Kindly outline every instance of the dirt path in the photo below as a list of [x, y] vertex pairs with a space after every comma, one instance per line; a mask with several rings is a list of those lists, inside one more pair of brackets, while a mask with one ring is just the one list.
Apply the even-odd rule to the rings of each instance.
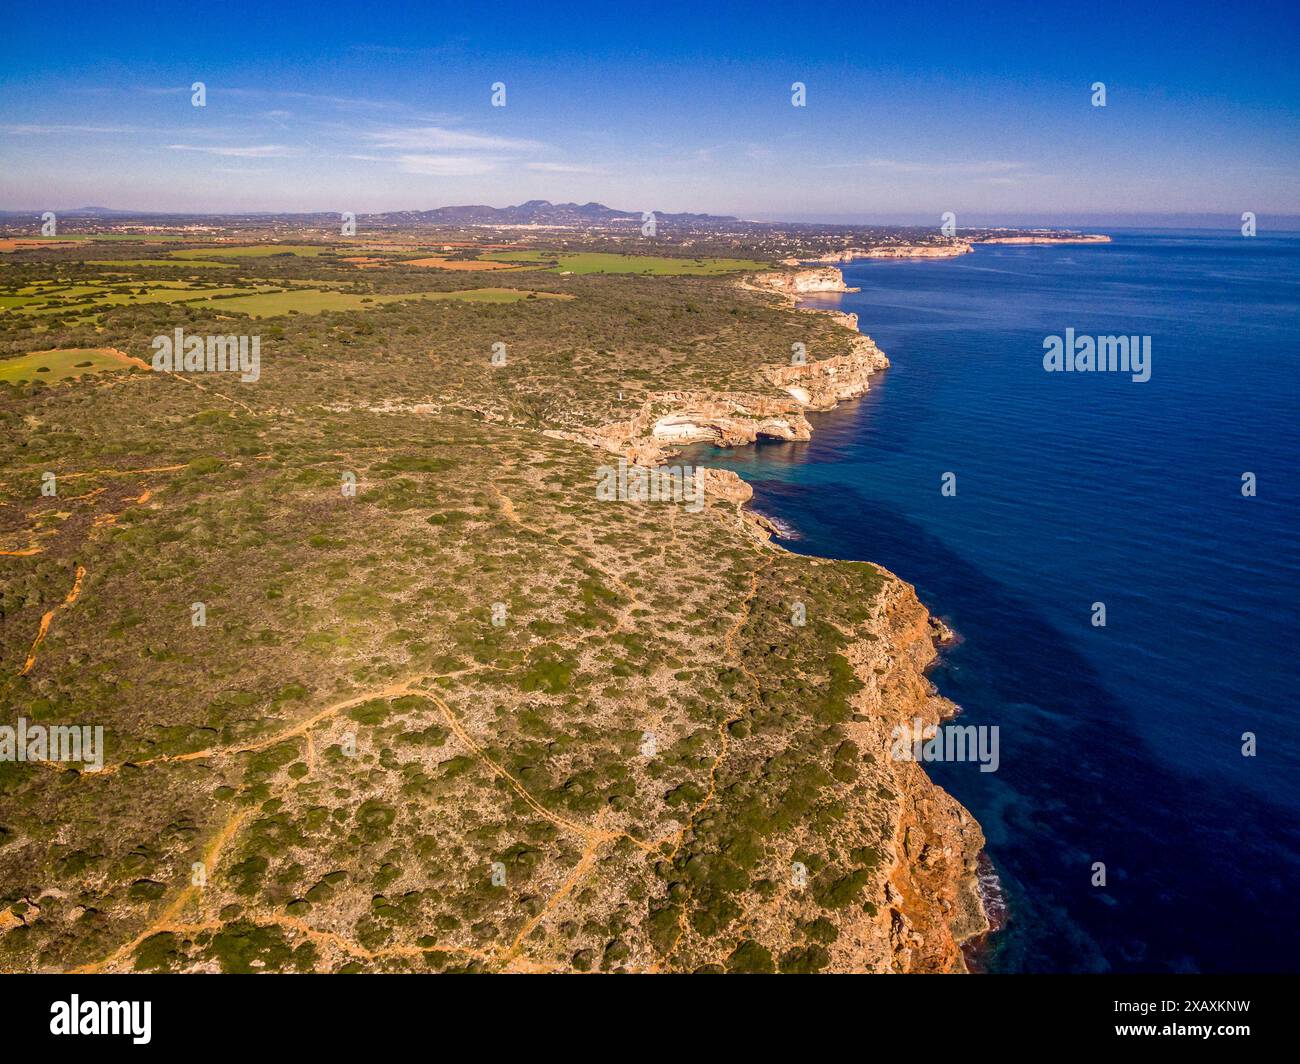
[[556, 826], [578, 835], [591, 842], [608, 841], [621, 838], [625, 838], [646, 852], [655, 852], [655, 844], [646, 842], [622, 831], [606, 831], [596, 827], [590, 828], [561, 816], [547, 808], [527, 790], [519, 780], [489, 757], [467, 732], [450, 706], [441, 698], [432, 692], [426, 690], [419, 693], [434, 702], [442, 712], [453, 732], [464, 746], [494, 774], [505, 781], [533, 810]]
[[101, 352], [108, 355], [125, 364], [147, 370], [152, 370], [151, 364], [141, 359], [114, 348], [100, 348]]
[[[329, 945], [365, 961], [393, 957], [422, 957], [438, 951], [475, 957], [490, 963], [514, 964], [522, 970], [551, 970], [517, 956], [525, 937], [574, 887], [590, 869], [601, 845], [625, 837], [649, 852], [654, 847], [621, 831], [606, 831], [601, 826], [605, 813], [604, 809], [591, 829], [555, 814], [538, 802], [515, 777], [493, 761], [465, 731], [454, 711], [441, 697], [418, 686], [427, 680], [482, 670], [471, 669], [452, 674], [423, 674], [331, 704], [302, 721], [262, 739], [232, 747], [207, 749], [180, 755], [165, 755], [132, 764], [185, 761], [261, 750], [297, 736], [305, 736], [311, 750], [310, 728], [342, 711], [371, 700], [415, 693], [428, 698], [437, 706], [462, 744], [494, 773], [505, 780], [536, 812], [557, 826], [580, 835], [588, 842], [582, 858], [541, 912], [521, 932], [511, 944], [490, 952], [454, 946], [426, 947], [399, 945], [372, 951], [337, 933], [315, 929], [299, 919], [280, 914], [252, 918], [257, 924], [282, 926], [323, 945]], [[73, 969], [76, 973], [101, 971], [125, 961], [146, 939], [163, 932], [184, 933], [188, 930], [209, 930], [221, 927], [220, 922], [181, 925], [176, 920], [201, 888], [191, 884], [184, 887], [166, 908], [146, 929], [102, 960]], [[223, 850], [254, 811], [248, 808], [232, 817], [205, 850], [204, 863], [210, 876], [214, 873]], [[106, 766], [98, 775], [111, 775], [123, 765]], [[315, 760], [313, 755], [309, 767], [309, 775]]]
[[[494, 760], [470, 734], [454, 709], [441, 695], [421, 686], [431, 680], [470, 674], [495, 666], [480, 666], [448, 674], [421, 674], [331, 703], [302, 720], [262, 738], [227, 747], [213, 747], [178, 755], [164, 755], [131, 763], [137, 765], [200, 760], [259, 751], [297, 737], [306, 739], [309, 777], [314, 771], [316, 760], [312, 729], [342, 712], [371, 700], [417, 694], [432, 701], [461, 745], [493, 775], [503, 781], [531, 810], [562, 830], [584, 840], [583, 854], [536, 915], [530, 918], [510, 942], [490, 950], [451, 946], [420, 946], [400, 944], [372, 950], [336, 932], [314, 928], [302, 920], [279, 913], [261, 915], [250, 913], [248, 918], [259, 924], [280, 926], [315, 943], [368, 962], [390, 958], [421, 958], [437, 952], [466, 956], [513, 971], [548, 971], [555, 967], [522, 956], [527, 940], [596, 867], [602, 847], [625, 838], [644, 853], [674, 857], [698, 816], [715, 800], [718, 770], [729, 752], [729, 728], [738, 714], [719, 724], [720, 750], [710, 765], [708, 791], [691, 811], [683, 827], [651, 842], [603, 825], [609, 810], [604, 807], [590, 826], [568, 818], [546, 807], [521, 781]], [[183, 934], [187, 927], [210, 929], [221, 926], [218, 921], [184, 926], [176, 921], [201, 889], [192, 885], [185, 887], [149, 927], [107, 957], [77, 971], [98, 971], [120, 964], [151, 936], [168, 930]], [[748, 621], [759, 586], [761, 570], [750, 575], [750, 586], [740, 605], [739, 613], [723, 637], [723, 655], [756, 684], [736, 648], [736, 640]], [[206, 850], [205, 863], [211, 877], [223, 850], [244, 825], [251, 811], [246, 810], [228, 821]], [[552, 541], [554, 537], [523, 522], [512, 500], [494, 486], [503, 514], [510, 523]], [[638, 602], [634, 588], [596, 566], [633, 604]], [[123, 765], [106, 766], [100, 774], [113, 774]], [[619, 628], [632, 621], [626, 612]], [[684, 912], [678, 920], [686, 933]]]
[[435, 678], [436, 674], [423, 674], [331, 704], [299, 722], [263, 738], [227, 747], [212, 747], [180, 754], [168, 754], [104, 766], [96, 776], [111, 776], [127, 765], [139, 767], [162, 763], [185, 762], [260, 751], [296, 737], [304, 736], [319, 723], [348, 709], [377, 698], [392, 698], [414, 693], [415, 686], [425, 680]]
[[[73, 587], [63, 602], [43, 615], [37, 634], [24, 664], [18, 675], [23, 676], [27, 675], [35, 664], [37, 653], [48, 632], [56, 613], [73, 605], [79, 598], [86, 573], [85, 567], [78, 564]], [[93, 519], [92, 526], [96, 532], [113, 526], [124, 511], [113, 513], [103, 514]], [[129, 501], [134, 506], [148, 501], [152, 494], [152, 490], [145, 488], [139, 496]], [[105, 489], [97, 488], [77, 499], [97, 498]], [[32, 548], [25, 552], [12, 552], [17, 554], [28, 555], [41, 552], [41, 548]], [[65, 474], [74, 477], [84, 474]], [[143, 469], [131, 472], [148, 472]]]
[[77, 479], [92, 476], [127, 476], [143, 474], [179, 471], [187, 468], [187, 464], [182, 464], [126, 470], [104, 469], [59, 474], [59, 480]]
[[76, 571], [74, 585], [62, 603], [45, 613], [41, 620], [38, 632], [30, 649], [24, 665], [17, 675], [22, 676], [28, 675], [35, 663], [38, 651], [47, 634], [56, 613], [73, 605], [79, 598], [86, 573], [85, 567], [78, 565]]
[[574, 889], [585, 877], [593, 866], [599, 849], [607, 840], [607, 836], [600, 829], [608, 809], [605, 805], [598, 814], [593, 834], [578, 863], [547, 901], [543, 909], [527, 922], [510, 945], [501, 952], [500, 959], [507, 964], [522, 948], [527, 938], [542, 922]]
[[172, 372], [168, 375], [184, 382], [201, 391], [215, 395], [233, 405], [239, 406], [246, 412], [256, 415], [256, 411], [246, 403], [205, 386], [177, 372]]
[[[138, 935], [102, 960], [81, 966], [72, 970], [74, 974], [101, 972], [105, 968], [116, 964], [127, 957], [149, 938], [156, 934], [173, 929], [175, 920], [202, 888], [192, 882], [182, 890], [157, 919]], [[203, 862], [206, 876], [214, 873], [224, 848], [254, 810], [250, 808], [239, 812], [230, 818], [204, 852]]]

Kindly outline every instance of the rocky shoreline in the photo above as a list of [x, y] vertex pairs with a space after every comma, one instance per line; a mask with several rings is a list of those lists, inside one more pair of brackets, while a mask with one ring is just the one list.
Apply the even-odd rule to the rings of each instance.
[[[937, 725], [957, 713], [957, 706], [937, 693], [925, 674], [936, 658], [941, 634], [911, 585], [877, 566], [890, 581], [877, 603], [876, 613], [850, 651], [850, 661], [864, 685], [862, 718], [855, 738], [893, 777], [892, 789], [898, 798], [892, 843], [893, 863], [886, 874], [883, 889], [885, 902], [871, 931], [888, 934], [887, 966], [877, 971], [966, 973], [963, 945], [989, 932], [991, 925], [983, 903], [979, 879], [984, 836], [972, 813], [931, 780], [920, 763], [892, 759], [894, 728], [911, 726], [918, 718], [924, 726]], [[860, 956], [881, 955], [874, 949], [864, 948]]]
[[[1024, 231], [1012, 233], [989, 233], [965, 237], [948, 237], [944, 242], [888, 244], [870, 248], [848, 248], [808, 261], [819, 264], [832, 264], [847, 263], [861, 259], [931, 259], [956, 257], [971, 253], [977, 245], [990, 244], [1047, 246], [1056, 245], [1111, 243], [1111, 237], [1103, 234], [1086, 234], [1040, 231]], [[806, 291], [855, 291], [841, 287], [808, 289]], [[784, 263], [791, 266], [800, 265], [794, 259]]]
[[[876, 565], [887, 582], [871, 619], [853, 635], [849, 658], [862, 687], [852, 728], [858, 747], [871, 752], [896, 798], [887, 862], [883, 863], [872, 895], [883, 902], [843, 927], [831, 970], [882, 972], [967, 972], [962, 945], [987, 933], [991, 925], [982, 903], [979, 880], [983, 833], [972, 815], [930, 779], [920, 764], [892, 759], [895, 729], [918, 720], [932, 726], [957, 713], [957, 707], [939, 695], [925, 674], [952, 633], [922, 606], [911, 585]], [[562, 436], [582, 441], [644, 466], [663, 465], [684, 445], [701, 441], [733, 447], [763, 438], [809, 440], [812, 429], [804, 412], [828, 410], [869, 390], [869, 377], [890, 363], [871, 338], [858, 332], [856, 315], [817, 310], [854, 332], [851, 353], [813, 362], [763, 367], [764, 377], [789, 398], [746, 393], [666, 392], [653, 394], [632, 419]], [[740, 283], [743, 288], [777, 296], [793, 306], [802, 294], [846, 290], [838, 268], [821, 268], [754, 277]], [[706, 497], [733, 503], [746, 525], [770, 549], [782, 549], [769, 541], [775, 527], [745, 506], [753, 496], [752, 487], [731, 471], [702, 467]]]
[[1111, 236], [1099, 234], [1058, 235], [1046, 234], [1023, 233], [1025, 234], [993, 236], [983, 238], [977, 242], [985, 244], [1034, 245], [1081, 244], [1111, 243]]
[[[992, 925], [983, 903], [980, 881], [984, 836], [975, 818], [953, 797], [933, 783], [919, 763], [893, 760], [891, 751], [894, 729], [920, 719], [925, 726], [936, 725], [958, 713], [958, 706], [939, 695], [925, 674], [938, 657], [938, 647], [953, 640], [954, 634], [919, 602], [913, 586], [879, 566], [874, 566], [890, 582], [878, 600], [876, 614], [852, 645], [850, 661], [864, 687], [856, 740], [893, 774], [894, 792], [899, 796], [892, 848], [894, 860], [886, 874], [878, 920], [865, 922], [858, 945], [850, 954], [860, 970], [904, 972], [967, 972], [963, 945], [988, 933]], [[765, 374], [807, 410], [827, 410], [867, 392], [871, 374], [889, 366], [888, 358], [867, 335], [859, 333], [857, 315], [821, 310], [856, 335], [853, 354], [798, 366], [767, 366]], [[838, 287], [828, 280], [822, 267], [813, 278], [776, 289], [796, 305], [800, 294], [822, 291], [848, 291], [840, 275]], [[745, 482], [741, 507], [753, 494]], [[853, 960], [842, 970], [855, 970]]]

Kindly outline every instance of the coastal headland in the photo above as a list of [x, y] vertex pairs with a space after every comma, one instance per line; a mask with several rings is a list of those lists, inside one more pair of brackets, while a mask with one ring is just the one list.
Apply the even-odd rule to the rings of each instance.
[[[978, 882], [983, 835], [973, 817], [956, 800], [932, 783], [917, 763], [890, 760], [891, 737], [911, 719], [935, 726], [958, 713], [958, 707], [939, 696], [924, 674], [937, 655], [936, 646], [953, 635], [921, 605], [912, 586], [876, 566], [885, 582], [873, 612], [850, 645], [849, 660], [863, 688], [854, 734], [889, 781], [883, 785], [897, 800], [890, 805], [890, 866], [877, 912], [887, 914], [888, 943], [889, 971], [965, 971], [961, 945], [989, 931]], [[889, 360], [869, 336], [859, 333], [857, 316], [836, 311], [796, 310], [830, 317], [837, 327], [851, 332], [849, 353], [821, 360], [763, 367], [763, 376], [789, 398], [734, 392], [661, 392], [648, 397], [636, 417], [575, 435], [639, 465], [658, 466], [672, 461], [680, 445], [703, 442], [725, 447], [747, 445], [759, 439], [807, 440], [813, 432], [804, 412], [828, 410], [867, 392], [872, 374], [889, 367]], [[838, 268], [819, 267], [749, 276], [737, 284], [743, 290], [772, 296], [793, 310], [803, 294], [850, 292]], [[771, 525], [746, 507], [753, 490], [731, 471], [702, 468], [695, 475], [705, 477], [708, 491], [736, 505], [738, 518], [752, 528], [769, 549], [783, 549], [770, 543]], [[863, 928], [856, 962], [867, 970], [880, 970], [879, 941]], [[807, 563], [822, 566], [853, 564], [810, 558]]]
[[[996, 245], [1000, 244], [1038, 246], [1111, 243], [1111, 236], [1103, 234], [1086, 234], [1048, 230], [1017, 230], [1013, 231], [984, 231], [967, 236], [929, 237], [923, 240], [900, 239], [867, 248], [852, 247], [807, 260], [818, 263], [847, 263], [862, 259], [943, 259], [969, 254], [980, 244]], [[790, 260], [786, 265], [798, 265], [798, 260]]]
[[[840, 237], [819, 231], [733, 236], [724, 227], [677, 256], [619, 231], [558, 242], [531, 230], [452, 230], [367, 241], [378, 266], [358, 271], [355, 246], [310, 230], [159, 243], [150, 230], [6, 252], [0, 413], [5, 419], [0, 541], [11, 586], [0, 621], [0, 691], [26, 721], [103, 727], [99, 765], [0, 761], [0, 969], [18, 971], [501, 971], [960, 972], [963, 946], [988, 928], [979, 895], [981, 827], [913, 761], [893, 757], [898, 729], [953, 714], [925, 676], [946, 633], [905, 582], [873, 564], [804, 557], [777, 547], [746, 483], [729, 471], [669, 466], [685, 444], [808, 439], [811, 414], [862, 395], [889, 360], [850, 314], [799, 308], [804, 296], [847, 290], [837, 268], [779, 269], [755, 258], [810, 260]], [[154, 372], [150, 344], [182, 327], [187, 336], [260, 335], [260, 373]], [[704, 491], [620, 498], [631, 469], [702, 481]], [[474, 270], [428, 268], [433, 258], [511, 264], [484, 287]]]

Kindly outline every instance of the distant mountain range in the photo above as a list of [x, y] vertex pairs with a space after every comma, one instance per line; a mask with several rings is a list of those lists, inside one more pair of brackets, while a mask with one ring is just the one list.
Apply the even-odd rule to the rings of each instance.
[[[96, 206], [85, 206], [87, 207], [60, 209], [54, 212], [60, 217], [87, 217], [98, 218], [121, 217], [147, 217], [151, 212], [141, 212], [108, 208]], [[23, 211], [0, 211], [0, 217], [29, 217], [33, 215], [40, 215], [48, 207], [41, 210]]]
[[[545, 200], [531, 200], [516, 206], [497, 208], [485, 205], [449, 206], [426, 211], [389, 212], [367, 217], [397, 224], [424, 225], [609, 225], [623, 223], [642, 223], [643, 212], [618, 210], [595, 202], [554, 204]], [[702, 214], [654, 212], [656, 221], [675, 224], [734, 222], [734, 217]]]
[[[608, 226], [624, 224], [642, 224], [643, 212], [618, 210], [596, 202], [554, 204], [545, 200], [531, 200], [518, 205], [498, 208], [487, 205], [447, 206], [429, 210], [395, 211], [359, 216], [371, 223], [411, 226], [432, 225], [499, 225]], [[162, 217], [211, 218], [322, 219], [337, 220], [338, 212], [230, 212], [218, 214], [207, 213], [126, 211], [103, 207], [90, 206], [54, 211], [59, 217], [108, 218], [116, 219]], [[656, 212], [656, 223], [685, 225], [737, 222], [735, 217], [704, 214]], [[0, 211], [0, 218], [25, 218], [39, 215], [41, 211]]]

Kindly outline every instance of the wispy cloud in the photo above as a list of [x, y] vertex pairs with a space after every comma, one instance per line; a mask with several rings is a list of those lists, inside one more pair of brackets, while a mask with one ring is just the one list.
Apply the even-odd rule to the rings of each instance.
[[[209, 98], [214, 99], [224, 96], [249, 100], [289, 100], [333, 106], [342, 109], [403, 109], [408, 105], [395, 101], [306, 92], [294, 90], [265, 89], [223, 85], [208, 79], [205, 83]], [[158, 96], [192, 93], [192, 86], [188, 84], [177, 86], [147, 86], [129, 91]], [[114, 91], [105, 87], [88, 91], [109, 92]]]
[[577, 164], [572, 164], [557, 162], [528, 162], [525, 168], [533, 171], [563, 174], [600, 174], [606, 172], [606, 168], [597, 165]]
[[398, 156], [398, 161], [402, 172], [434, 176], [474, 176], [490, 172], [496, 169], [500, 160], [492, 156], [475, 155], [471, 156], [412, 154]]
[[411, 151], [437, 151], [441, 150], [462, 151], [522, 151], [535, 150], [543, 146], [534, 140], [503, 137], [435, 126], [415, 126], [390, 128], [363, 133], [363, 137], [377, 147]]
[[122, 125], [103, 126], [52, 124], [20, 124], [18, 125], [0, 125], [0, 131], [12, 135], [99, 134], [127, 134], [149, 132], [139, 127]]
[[299, 154], [296, 150], [284, 145], [222, 146], [202, 146], [182, 144], [167, 145], [170, 150], [200, 152], [224, 157], [257, 158], [286, 157]]
[[358, 43], [350, 46], [351, 51], [364, 54], [387, 56], [437, 56], [462, 51], [472, 43], [469, 36], [459, 35], [448, 39], [443, 45], [419, 47], [400, 46], [377, 43]]
[[[477, 176], [497, 170], [502, 163], [517, 162], [519, 153], [532, 152], [545, 147], [537, 141], [494, 135], [430, 124], [395, 126], [361, 132], [360, 137], [371, 149], [372, 153], [358, 152], [348, 157], [364, 161], [393, 161], [403, 173], [445, 177]], [[534, 169], [562, 166], [558, 164], [525, 164]], [[372, 152], [396, 152], [396, 155], [376, 155]]]

